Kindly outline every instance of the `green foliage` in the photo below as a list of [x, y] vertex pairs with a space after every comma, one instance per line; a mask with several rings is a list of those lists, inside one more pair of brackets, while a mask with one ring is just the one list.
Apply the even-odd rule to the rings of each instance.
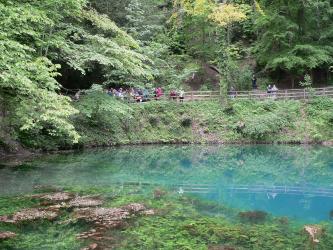
[[[39, 9], [40, 6], [33, 7], [28, 3], [20, 4], [7, 1], [0, 3], [0, 14], [1, 23], [0, 34], [2, 38], [0, 44], [0, 52], [2, 56], [0, 60], [0, 94], [5, 101], [4, 106], [5, 110], [9, 111], [11, 115], [9, 118], [12, 128], [16, 129], [18, 136], [25, 134], [37, 134], [42, 133], [51, 138], [58, 138], [63, 137], [68, 141], [72, 143], [78, 141], [79, 137], [69, 119], [69, 117], [77, 112], [70, 104], [70, 99], [66, 97], [60, 96], [54, 92], [59, 89], [59, 85], [54, 78], [57, 74], [58, 65], [55, 65], [45, 57], [48, 46], [43, 43], [43, 32], [47, 30], [53, 24], [53, 20], [48, 17], [48, 12]], [[73, 12], [77, 12], [77, 5], [73, 3], [73, 5], [69, 4], [64, 10], [64, 13]], [[54, 3], [50, 1], [50, 9]], [[60, 17], [56, 14], [55, 18]]]
[[68, 146], [79, 141], [79, 136], [71, 122], [71, 117], [79, 112], [72, 106], [70, 98], [57, 94], [61, 88], [56, 79], [60, 65], [53, 63], [56, 62], [69, 65], [73, 69], [85, 74], [97, 65], [102, 68], [106, 80], [116, 72], [120, 71], [125, 75], [147, 78], [151, 76], [150, 68], [147, 66], [148, 58], [137, 52], [139, 44], [106, 16], [99, 14], [95, 10], [87, 8], [85, 0], [67, 0], [57, 1], [49, 0], [47, 1], [4, 1], [0, 2], [0, 20], [2, 24], [0, 28], [0, 52], [2, 56], [0, 60], [0, 94], [4, 108], [10, 115], [7, 119], [13, 137], [17, 138], [27, 146], [37, 148], [54, 148]]
[[294, 129], [294, 123], [297, 119], [297, 116], [299, 111], [299, 107], [297, 102], [291, 102], [285, 103], [281, 102], [277, 103], [272, 101], [257, 103], [250, 101], [246, 101], [248, 102], [238, 103], [234, 102], [232, 105], [232, 110], [241, 117], [240, 118], [235, 125], [231, 126], [233, 129], [244, 136], [254, 140], [273, 140], [282, 130], [285, 131], [289, 129]]
[[182, 119], [181, 124], [183, 127], [190, 127], [192, 124], [192, 119], [188, 117], [186, 117]]
[[[285, 142], [301, 142], [305, 140], [305, 135], [309, 135], [309, 141], [326, 141], [333, 137], [330, 128], [331, 114], [330, 101], [325, 104], [316, 99], [304, 105], [297, 101], [275, 101], [259, 102], [247, 100], [232, 100], [221, 107], [221, 102], [178, 103], [172, 102], [150, 102], [142, 104], [126, 104], [100, 91], [96, 93], [88, 93], [75, 105], [82, 113], [74, 118], [74, 122], [82, 138], [81, 143], [85, 145], [106, 145], [136, 143], [154, 143], [197, 142], [201, 143], [221, 141], [226, 142], [270, 142], [274, 141]], [[300, 118], [301, 110], [313, 110], [312, 105], [320, 105], [314, 109], [313, 114], [309, 112]]]
[[[224, 139], [228, 141], [259, 138], [263, 139], [277, 133], [281, 140], [287, 139], [280, 134], [283, 128], [291, 129], [295, 124], [295, 113], [290, 121], [277, 106], [274, 111], [259, 113], [245, 107], [243, 102], [226, 112], [215, 104], [209, 103], [178, 106], [163, 103], [165, 113], [152, 113], [161, 109], [160, 104], [149, 104], [144, 107], [133, 107], [110, 98], [96, 88], [86, 93], [80, 101], [74, 104], [70, 99], [60, 94], [62, 89], [57, 80], [63, 78], [64, 84], [71, 84], [71, 73], [94, 79], [86, 85], [101, 84], [108, 86], [163, 86], [166, 92], [172, 89], [190, 89], [189, 84], [200, 78], [203, 67], [212, 65], [217, 68], [221, 76], [220, 91], [224, 96], [232, 85], [237, 90], [250, 89], [251, 76], [256, 64], [253, 58], [253, 51], [257, 58], [257, 70], [261, 71], [258, 77], [267, 76], [266, 72], [284, 73], [294, 80], [307, 73], [313, 74], [317, 69], [328, 71], [332, 63], [332, 7], [329, 1], [283, 2], [236, 0], [223, 5], [210, 0], [177, 0], [173, 1], [151, 0], [126, 0], [121, 2], [113, 0], [77, 0], [13, 1], [1, 0], [0, 5], [0, 79], [1, 127], [3, 131], [0, 136], [3, 145], [8, 138], [18, 140], [29, 147], [48, 149], [70, 147], [79, 141], [83, 144], [93, 138], [96, 144], [106, 144], [148, 141], [154, 142], [205, 141], [202, 131], [210, 138]], [[327, 119], [311, 120], [311, 135], [319, 140], [330, 137], [330, 132], [321, 132], [317, 128], [326, 128], [332, 114], [326, 112]], [[209, 79], [204, 78], [198, 89], [212, 89]], [[192, 120], [192, 126], [181, 126], [186, 111]], [[239, 122], [246, 123], [243, 134], [236, 132], [235, 125]], [[299, 124], [303, 130], [307, 117], [301, 118]], [[239, 112], [243, 108], [249, 115]], [[64, 77], [60, 78], [59, 72], [64, 72]], [[256, 47], [252, 51], [254, 39]], [[258, 104], [251, 105], [255, 110]], [[266, 124], [257, 121], [267, 120]]]
[[332, 99], [328, 98], [312, 98], [306, 108], [306, 111], [309, 116], [309, 119], [314, 126], [312, 127], [311, 132], [312, 136], [318, 141], [325, 140], [330, 141], [333, 137], [333, 133], [332, 129], [328, 129], [333, 126], [333, 103]]
[[268, 70], [283, 70], [295, 77], [302, 75], [306, 72], [318, 68], [323, 68], [327, 69], [332, 62], [333, 45], [332, 42], [332, 5], [329, 0], [321, 1], [291, 2], [274, 2], [264, 0], [259, 1], [263, 14], [257, 16], [256, 27], [259, 34], [255, 50], [259, 64]]
[[267, 114], [252, 116], [254, 117], [249, 117], [244, 120], [245, 127], [241, 129], [241, 131], [244, 135], [257, 140], [263, 139], [269, 137], [267, 136], [272, 136], [280, 131], [290, 125], [289, 120], [289, 116], [283, 112], [279, 113]]

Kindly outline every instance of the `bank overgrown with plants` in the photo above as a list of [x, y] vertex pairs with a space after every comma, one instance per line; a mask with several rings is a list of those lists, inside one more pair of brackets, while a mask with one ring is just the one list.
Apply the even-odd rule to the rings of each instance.
[[75, 144], [70, 143], [64, 137], [52, 138], [48, 135], [19, 134], [20, 141], [29, 148], [50, 150], [88, 147], [122, 145], [127, 144], [172, 143], [294, 143], [315, 143], [332, 142], [333, 136], [333, 100], [326, 98], [315, 98], [305, 102], [291, 100], [287, 101], [276, 101], [232, 100], [223, 104], [219, 101], [207, 101], [180, 103], [169, 101], [157, 101], [129, 104], [111, 97], [100, 91], [95, 90], [87, 92], [79, 101], [74, 103], [74, 107], [80, 111], [71, 120], [80, 136], [79, 142]]
[[[266, 142], [274, 140], [278, 142], [316, 142], [331, 140], [331, 103], [326, 99], [305, 105], [297, 102], [268, 102], [262, 103], [246, 102], [232, 103], [226, 107], [214, 103], [186, 104], [182, 106], [171, 103], [151, 103], [143, 105], [128, 105], [112, 100], [95, 91], [95, 84], [107, 88], [131, 87], [146, 88], [161, 87], [167, 90], [182, 88], [187, 89], [220, 89], [223, 94], [232, 86], [239, 90], [251, 89], [251, 75], [256, 72], [259, 88], [264, 89], [273, 82], [288, 87], [298, 87], [305, 77], [315, 85], [328, 85], [332, 80], [331, 73], [333, 64], [332, 5], [330, 1], [273, 2], [265, 0], [233, 0], [222, 4], [212, 0], [70, 0], [20, 1], [0, 0], [0, 147], [9, 150], [19, 150], [21, 145], [36, 149], [58, 149], [82, 146], [166, 142]], [[92, 89], [77, 103], [72, 103], [65, 89]]]

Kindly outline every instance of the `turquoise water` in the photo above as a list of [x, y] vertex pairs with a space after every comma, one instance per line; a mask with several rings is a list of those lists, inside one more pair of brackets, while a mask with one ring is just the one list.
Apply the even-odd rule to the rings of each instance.
[[[285, 146], [259, 145], [261, 146], [142, 146], [138, 147], [134, 146], [56, 155], [43, 156], [14, 167], [2, 165], [0, 169], [0, 196], [15, 196], [34, 192], [36, 186], [49, 186], [70, 189], [101, 189], [116, 186], [120, 189], [130, 186], [140, 192], [157, 187], [169, 190], [175, 196], [189, 196], [208, 201], [239, 211], [259, 210], [267, 212], [273, 216], [286, 216], [294, 220], [306, 223], [317, 223], [325, 221], [331, 224], [330, 213], [333, 209], [333, 149], [325, 147]], [[219, 214], [219, 210], [209, 211], [203, 209], [199, 212]]]

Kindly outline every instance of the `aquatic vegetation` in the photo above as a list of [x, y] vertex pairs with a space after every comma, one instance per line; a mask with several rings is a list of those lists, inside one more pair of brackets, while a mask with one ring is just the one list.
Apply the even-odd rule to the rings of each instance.
[[246, 212], [240, 212], [239, 215], [240, 219], [245, 222], [256, 223], [261, 223], [265, 221], [267, 217], [267, 213], [263, 211], [248, 211]]
[[[108, 150], [98, 150], [85, 153], [47, 156], [30, 163], [36, 167], [24, 172], [17, 172], [8, 167], [0, 169], [0, 183], [1, 187], [0, 198], [0, 216], [9, 220], [15, 218], [36, 218], [36, 220], [22, 220], [19, 224], [0, 222], [0, 233], [14, 233], [15, 237], [0, 240], [0, 249], [33, 249], [103, 249], [107, 246], [122, 250], [153, 249], [245, 250], [290, 249], [294, 250], [333, 249], [333, 227], [329, 220], [331, 208], [331, 198], [323, 196], [324, 192], [331, 193], [329, 186], [333, 177], [331, 165], [332, 149], [319, 147], [312, 148], [283, 146], [235, 146], [221, 147], [183, 146], [164, 146], [160, 147], [130, 147]], [[304, 229], [305, 225], [314, 225], [323, 230], [318, 234], [313, 237]], [[38, 217], [41, 211], [58, 213], [56, 217], [51, 220]], [[311, 157], [305, 159], [303, 151], [311, 152]], [[303, 191], [314, 195], [303, 195]], [[241, 168], [236, 164], [243, 161]]]
[[277, 221], [282, 225], [288, 225], [290, 222], [288, 217], [280, 217], [276, 219], [278, 220]]
[[167, 193], [167, 191], [160, 189], [155, 189], [154, 192], [154, 197], [155, 199], [159, 199], [166, 195]]
[[68, 201], [74, 198], [73, 194], [65, 192], [57, 192], [55, 193], [50, 193], [38, 195], [38, 194], [31, 196], [34, 198], [38, 198], [43, 200], [47, 200], [53, 202], [55, 202]]
[[[62, 237], [64, 249], [76, 249], [87, 245], [86, 249], [102, 248], [111, 245], [119, 249], [256, 249], [268, 249], [272, 246], [276, 246], [276, 249], [304, 249], [309, 245], [308, 236], [304, 234], [299, 226], [295, 227], [288, 224], [281, 228], [278, 219], [270, 220], [266, 223], [252, 223], [248, 224], [236, 223], [231, 219], [219, 216], [201, 214], [196, 208], [197, 204], [193, 198], [184, 196], [175, 197], [165, 196], [155, 199], [153, 195], [148, 196], [141, 194], [131, 194], [118, 197], [114, 200], [105, 201], [104, 206], [114, 205], [110, 207], [89, 207], [70, 209], [66, 207], [61, 208], [62, 214], [55, 221], [37, 221], [32, 224], [26, 223], [21, 229], [0, 223], [0, 231], [10, 231], [17, 234], [16, 238], [6, 240], [0, 243], [0, 248], [5, 246], [9, 248], [20, 249], [25, 245], [25, 249], [36, 249], [37, 244], [46, 248], [53, 238]], [[319, 242], [318, 246], [325, 248], [333, 245], [333, 236], [329, 231], [325, 231], [325, 240]], [[259, 211], [242, 212], [250, 217], [250, 221], [259, 218], [266, 218], [267, 214]], [[154, 209], [149, 209], [142, 203], [129, 203], [132, 201], [141, 199], [146, 204], [150, 204]], [[42, 195], [49, 198], [60, 197], [57, 193]], [[55, 236], [55, 232], [62, 232], [62, 235]], [[128, 205], [115, 205], [122, 203], [126, 203], [126, 199]], [[29, 228], [29, 234], [20, 233], [25, 232]], [[33, 240], [33, 245], [26, 245]], [[64, 201], [56, 201], [60, 204]], [[47, 237], [44, 233], [50, 233]], [[74, 241], [78, 238], [82, 241]]]

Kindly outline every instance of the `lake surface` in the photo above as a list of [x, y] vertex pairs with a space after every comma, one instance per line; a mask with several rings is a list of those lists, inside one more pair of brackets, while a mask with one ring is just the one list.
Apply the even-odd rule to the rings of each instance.
[[219, 216], [228, 217], [228, 211], [235, 211], [230, 213], [230, 217], [239, 212], [250, 211], [265, 211], [272, 217], [285, 217], [296, 223], [302, 224], [332, 223], [331, 219], [333, 208], [333, 148], [314, 146], [288, 146], [260, 145], [253, 146], [133, 146], [65, 154], [44, 156], [21, 164], [14, 167], [3, 164], [0, 169], [0, 197], [16, 197], [37, 192], [35, 187], [54, 187], [83, 193], [87, 190], [101, 193], [107, 197], [126, 190], [130, 190], [136, 194], [151, 196], [152, 190], [161, 189], [166, 190], [172, 198], [189, 197], [209, 204], [215, 209], [209, 209], [205, 206], [196, 206], [198, 213], [207, 216]]
[[81, 188], [104, 187], [115, 184], [119, 186], [136, 185], [143, 189], [148, 186], [164, 187], [175, 191], [175, 195], [193, 195], [222, 204], [244, 210], [263, 210], [278, 216], [286, 216], [310, 222], [317, 222], [323, 220], [329, 220], [329, 213], [333, 208], [333, 149], [324, 147], [280, 146], [147, 146], [143, 147], [125, 147], [116, 149], [100, 150], [71, 154], [46, 156], [31, 162], [28, 162], [16, 167], [1, 167], [0, 172], [0, 195], [14, 195], [32, 192], [37, 185], [52, 185], [58, 187], [67, 188], [77, 186]]

